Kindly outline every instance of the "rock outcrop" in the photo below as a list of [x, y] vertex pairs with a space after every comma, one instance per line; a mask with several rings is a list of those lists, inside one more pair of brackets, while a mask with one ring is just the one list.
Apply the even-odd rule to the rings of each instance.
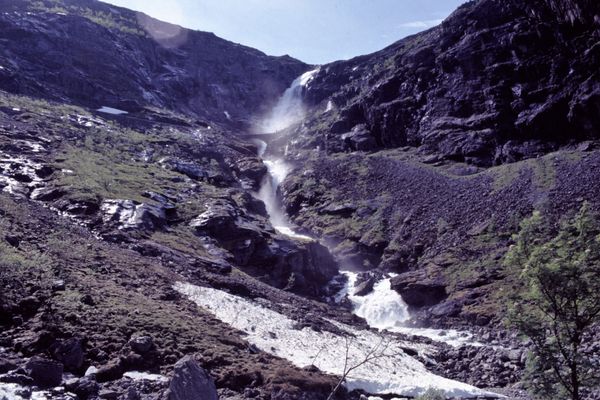
[[[567, 143], [600, 137], [600, 87], [598, 73], [600, 66], [600, 5], [595, 1], [539, 0], [525, 2], [519, 1], [478, 0], [465, 3], [439, 26], [400, 41], [379, 52], [324, 66], [308, 85], [306, 99], [316, 106], [312, 122], [307, 123], [307, 132], [318, 131], [323, 137], [324, 145], [314, 140], [311, 132], [299, 146], [314, 142], [331, 152], [381, 149], [406, 146], [417, 147], [422, 153], [439, 155], [441, 159], [460, 161], [482, 166], [496, 165], [539, 156]], [[332, 111], [322, 112], [328, 102], [334, 105]]]
[[206, 371], [198, 365], [197, 361], [192, 356], [186, 356], [177, 362], [174, 369], [173, 376], [170, 382], [167, 397], [168, 400], [217, 400], [218, 397], [214, 381]]
[[60, 101], [64, 100], [93, 107], [109, 106], [127, 111], [134, 111], [147, 106], [153, 106], [194, 115], [198, 118], [240, 126], [248, 126], [251, 116], [266, 112], [293, 79], [308, 69], [307, 65], [288, 56], [270, 57], [257, 50], [224, 40], [211, 33], [194, 31], [156, 20], [144, 14], [93, 0], [36, 1], [6, 0], [0, 6], [0, 28], [6, 41], [0, 52], [0, 88], [16, 93], [43, 97]]

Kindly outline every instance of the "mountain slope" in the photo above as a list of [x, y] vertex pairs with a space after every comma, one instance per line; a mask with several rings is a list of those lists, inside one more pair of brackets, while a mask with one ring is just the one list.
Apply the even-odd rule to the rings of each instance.
[[[476, 1], [465, 4], [440, 26], [403, 40], [377, 53], [322, 66], [314, 75], [306, 74], [281, 98], [298, 108], [289, 112], [298, 123], [269, 136], [256, 136], [255, 128], [295, 78], [312, 67], [288, 57], [276, 57], [199, 32], [167, 24], [135, 12], [90, 0], [3, 1], [0, 5], [0, 299], [0, 393], [15, 383], [30, 389], [41, 382], [28, 366], [30, 357], [42, 357], [52, 376], [65, 369], [64, 389], [87, 398], [167, 399], [179, 371], [176, 361], [191, 353], [213, 379], [221, 399], [326, 399], [338, 384], [343, 354], [391, 342], [393, 352], [375, 371], [366, 367], [348, 381], [389, 398], [388, 387], [414, 395], [425, 391], [429, 382], [465, 395], [484, 392], [431, 374], [517, 395], [527, 345], [502, 326], [509, 293], [521, 290], [520, 277], [501, 262], [520, 221], [537, 208], [556, 223], [586, 200], [600, 207], [600, 148], [598, 144], [598, 61], [597, 2], [585, 0]], [[353, 312], [358, 290], [366, 293], [376, 314], [388, 315], [392, 306], [402, 309], [414, 324], [434, 328], [434, 341], [420, 336], [429, 329], [377, 333]], [[297, 229], [319, 240], [279, 231], [256, 192], [275, 180], [269, 170], [278, 160], [293, 167], [270, 205], [282, 203]], [[360, 272], [354, 289], [339, 274], [340, 268]], [[356, 400], [366, 393], [341, 389], [335, 398]], [[446, 343], [459, 336], [458, 348]], [[426, 370], [429, 381], [418, 377]]]
[[464, 4], [439, 26], [400, 41], [376, 53], [322, 66], [307, 86], [304, 96], [312, 107], [303, 123], [287, 130], [277, 143], [288, 144], [287, 157], [299, 166], [286, 181], [283, 193], [287, 210], [297, 224], [328, 242], [343, 267], [369, 271], [376, 279], [383, 272], [398, 273], [394, 286], [426, 323], [443, 325], [501, 323], [506, 303], [507, 288], [519, 287], [519, 278], [503, 268], [502, 259], [520, 222], [535, 209], [545, 212], [555, 223], [586, 200], [598, 207], [598, 164], [597, 141], [600, 130], [600, 53], [599, 6], [597, 2], [480, 0]]
[[[544, 154], [570, 142], [598, 138], [600, 101], [600, 27], [597, 21], [600, 10], [598, 2], [536, 1], [527, 2], [486, 0], [470, 2], [462, 6], [439, 26], [400, 41], [377, 53], [324, 66], [310, 84], [305, 97], [318, 108], [312, 121], [306, 122], [311, 132], [307, 140], [315, 140], [312, 132], [319, 132], [325, 148], [332, 152], [361, 149], [366, 150], [410, 146], [440, 158], [484, 166], [496, 165]], [[322, 114], [329, 100], [332, 107], [330, 112]]]
[[289, 57], [269, 57], [257, 50], [223, 40], [210, 33], [189, 30], [156, 20], [143, 14], [95, 1], [57, 0], [33, 1], [9, 0], [0, 5], [0, 27], [3, 43], [0, 53], [0, 83], [3, 89], [16, 93], [76, 103], [95, 108], [106, 105], [135, 112], [146, 105], [192, 114], [202, 119], [244, 126], [248, 125], [250, 117], [266, 111], [293, 79], [309, 67]]

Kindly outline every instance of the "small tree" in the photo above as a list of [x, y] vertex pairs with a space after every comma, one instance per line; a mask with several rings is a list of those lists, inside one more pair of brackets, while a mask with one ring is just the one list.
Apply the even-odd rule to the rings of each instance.
[[389, 338], [386, 340], [382, 335], [377, 342], [357, 359], [351, 356], [352, 339], [349, 335], [345, 335], [344, 338], [345, 350], [344, 363], [341, 376], [336, 385], [332, 390], [326, 400], [332, 400], [340, 388], [352, 372], [359, 368], [383, 358], [394, 357], [398, 355], [398, 353], [390, 353], [387, 351], [390, 344]]
[[550, 398], [567, 395], [573, 400], [580, 400], [582, 389], [598, 382], [598, 366], [592, 365], [593, 357], [583, 351], [585, 342], [591, 340], [590, 328], [600, 321], [600, 225], [597, 217], [591, 210], [589, 204], [585, 203], [575, 217], [562, 223], [557, 234], [552, 238], [540, 214], [536, 213], [522, 223], [520, 232], [515, 238], [516, 243], [507, 254], [506, 261], [508, 266], [519, 268], [526, 288], [513, 303], [509, 319], [522, 333], [532, 340], [532, 353], [529, 359], [529, 381], [536, 394]]

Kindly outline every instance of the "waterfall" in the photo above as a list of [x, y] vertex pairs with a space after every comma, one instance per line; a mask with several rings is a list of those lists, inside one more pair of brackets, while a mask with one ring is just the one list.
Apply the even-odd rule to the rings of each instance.
[[369, 294], [362, 296], [356, 296], [354, 293], [354, 288], [357, 277], [357, 273], [344, 270], [343, 274], [347, 276], [348, 280], [347, 286], [338, 296], [338, 300], [347, 295], [353, 306], [353, 312], [357, 315], [365, 319], [372, 328], [393, 330], [400, 326], [410, 318], [407, 304], [403, 300], [400, 294], [391, 289], [391, 285], [390, 278], [383, 279], [374, 285], [373, 289]]
[[303, 90], [310, 81], [319, 70], [318, 68], [314, 70], [306, 72], [292, 82], [290, 86], [280, 98], [274, 107], [264, 120], [259, 125], [259, 129], [261, 133], [276, 133], [294, 124], [299, 122], [305, 117], [306, 109], [302, 97]]
[[[313, 240], [313, 238], [294, 232], [292, 225], [284, 211], [277, 194], [279, 186], [286, 178], [292, 167], [283, 159], [267, 153], [267, 143], [256, 138], [254, 142], [258, 148], [258, 156], [262, 158], [264, 163], [267, 167], [268, 173], [255, 196], [264, 202], [271, 223], [277, 231], [285, 235], [304, 240]], [[307, 84], [318, 71], [316, 69], [305, 73], [292, 82], [291, 86], [285, 91], [269, 114], [258, 125], [257, 130], [264, 134], [273, 135], [286, 128], [301, 121], [305, 117], [306, 109], [303, 102], [302, 93]]]

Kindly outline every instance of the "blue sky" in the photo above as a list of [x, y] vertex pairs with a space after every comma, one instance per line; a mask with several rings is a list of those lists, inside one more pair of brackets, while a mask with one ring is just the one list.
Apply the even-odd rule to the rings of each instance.
[[461, 4], [464, 0], [168, 0], [104, 0], [110, 3], [145, 12], [154, 17], [190, 28], [212, 32], [225, 39], [253, 47], [272, 55], [288, 54], [309, 63], [318, 64], [349, 58], [378, 50], [405, 36], [421, 31], [437, 24]]

